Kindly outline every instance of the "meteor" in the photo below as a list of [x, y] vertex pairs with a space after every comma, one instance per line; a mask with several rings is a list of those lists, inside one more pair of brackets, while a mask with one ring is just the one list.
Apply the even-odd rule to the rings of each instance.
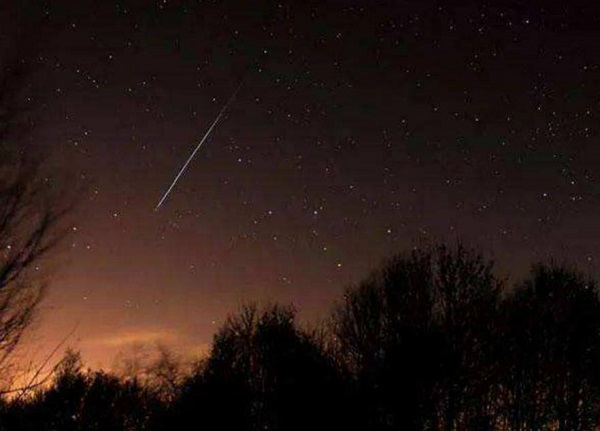
[[196, 154], [205, 141], [206, 141], [213, 129], [217, 124], [228, 107], [232, 102], [239, 91], [243, 83], [243, 79], [242, 81], [238, 86], [229, 99], [222, 108], [216, 118], [208, 129], [199, 143], [192, 152], [183, 166], [177, 175], [156, 206], [154, 210], [157, 212], [175, 186], [180, 177], [181, 177]]

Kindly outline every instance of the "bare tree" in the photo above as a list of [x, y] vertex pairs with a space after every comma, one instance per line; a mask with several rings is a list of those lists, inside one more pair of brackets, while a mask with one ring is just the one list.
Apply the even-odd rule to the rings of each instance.
[[505, 408], [504, 422], [509, 429], [528, 430], [549, 429], [581, 431], [597, 429], [600, 422], [600, 396], [597, 364], [600, 358], [600, 304], [599, 291], [595, 282], [580, 272], [576, 268], [552, 262], [548, 264], [535, 264], [530, 275], [506, 299], [502, 305], [504, 328], [501, 334], [501, 355], [504, 359], [501, 368], [502, 397]]
[[0, 365], [4, 363], [19, 342], [25, 329], [29, 326], [46, 288], [46, 284], [40, 277], [43, 262], [48, 252], [56, 248], [62, 232], [59, 228], [59, 222], [65, 212], [54, 205], [52, 201], [47, 199], [46, 185], [36, 177], [36, 167], [24, 161], [15, 165], [0, 167]]
[[440, 429], [450, 431], [461, 429], [488, 429], [492, 428], [493, 386], [488, 377], [492, 356], [489, 349], [495, 311], [501, 284], [492, 273], [492, 264], [475, 251], [459, 245], [455, 247], [438, 246], [394, 257], [358, 285], [350, 287], [334, 311], [332, 328], [337, 344], [339, 361], [353, 378], [356, 421], [364, 429]]
[[165, 344], [159, 342], [155, 344], [140, 344], [134, 345], [128, 350], [119, 354], [115, 361], [114, 372], [122, 381], [136, 382], [154, 394], [160, 399], [167, 402], [173, 400], [177, 395], [188, 369], [192, 367], [182, 356], [178, 354]]
[[0, 47], [0, 370], [5, 371], [12, 353], [21, 340], [24, 333], [30, 326], [46, 290], [45, 271], [51, 251], [56, 251], [60, 240], [66, 232], [63, 225], [64, 218], [71, 208], [56, 190], [56, 183], [44, 171], [41, 157], [36, 157], [32, 148], [22, 143], [22, 132], [28, 128], [28, 122], [23, 119], [23, 91], [27, 86], [32, 70], [23, 53], [32, 53], [26, 41]]

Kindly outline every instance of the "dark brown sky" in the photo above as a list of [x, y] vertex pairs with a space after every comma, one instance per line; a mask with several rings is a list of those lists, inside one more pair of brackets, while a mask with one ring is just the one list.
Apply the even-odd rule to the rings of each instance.
[[[109, 365], [115, 353], [137, 343], [164, 341], [184, 351], [202, 351], [225, 316], [247, 300], [294, 302], [304, 318], [323, 316], [346, 284], [357, 281], [385, 257], [424, 241], [461, 239], [495, 256], [501, 272], [522, 275], [531, 261], [550, 257], [566, 259], [595, 274], [599, 248], [598, 114], [600, 29], [597, 10], [570, 2], [560, 6], [504, 1], [501, 8], [468, 1], [455, 8], [444, 2], [263, 2], [137, 1], [103, 2], [81, 1], [74, 5], [41, 7], [45, 31], [34, 32], [40, 39], [35, 60], [40, 66], [29, 89], [38, 123], [30, 140], [50, 150], [54, 169], [85, 190], [64, 263], [54, 280], [36, 336], [38, 347], [53, 345], [78, 324], [72, 343], [92, 365]], [[245, 82], [234, 102], [158, 213], [152, 209], [241, 79]], [[16, 7], [10, 13], [24, 19], [41, 9]]]

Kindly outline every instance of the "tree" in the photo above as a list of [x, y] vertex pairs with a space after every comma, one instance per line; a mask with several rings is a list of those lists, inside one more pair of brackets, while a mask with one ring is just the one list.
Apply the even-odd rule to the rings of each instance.
[[115, 370], [120, 379], [124, 381], [136, 381], [146, 389], [152, 392], [159, 398], [167, 402], [174, 400], [177, 396], [186, 372], [189, 365], [184, 362], [182, 357], [170, 349], [167, 345], [160, 343], [154, 344], [135, 344], [129, 351], [120, 352], [115, 362]]
[[72, 205], [60, 197], [54, 181], [44, 172], [41, 160], [33, 155], [34, 151], [19, 140], [19, 134], [26, 128], [22, 116], [21, 96], [31, 70], [28, 62], [19, 55], [21, 45], [14, 44], [11, 49], [0, 50], [0, 370], [6, 371], [11, 354], [19, 343], [25, 331], [31, 324], [47, 286], [43, 274], [47, 258], [56, 248], [66, 232], [62, 224]]
[[233, 429], [244, 430], [267, 429], [287, 431], [313, 429], [318, 430], [345, 429], [339, 404], [340, 396], [333, 364], [309, 334], [295, 326], [295, 311], [288, 307], [273, 306], [260, 311], [254, 306], [246, 306], [238, 314], [230, 317], [214, 338], [213, 349], [202, 370], [185, 384], [179, 404], [175, 404], [175, 410], [180, 414], [179, 423], [192, 423], [201, 410], [202, 424], [209, 429]]
[[493, 261], [486, 259], [480, 254], [459, 245], [454, 249], [444, 246], [438, 247], [433, 261], [435, 274], [434, 285], [434, 315], [443, 337], [443, 379], [440, 385], [440, 403], [438, 407], [442, 426], [444, 430], [470, 429], [489, 430], [495, 427], [496, 392], [495, 368], [496, 358], [493, 350], [495, 333], [498, 321], [497, 314], [502, 283], [493, 273]]
[[55, 372], [53, 385], [46, 390], [41, 391], [35, 399], [29, 404], [28, 409], [30, 413], [22, 422], [30, 424], [32, 429], [78, 430], [81, 411], [81, 406], [89, 384], [88, 378], [82, 370], [82, 364], [79, 352], [68, 350]]
[[400, 429], [415, 430], [429, 428], [446, 430], [491, 428], [489, 406], [492, 402], [491, 383], [488, 379], [492, 358], [489, 346], [500, 284], [492, 273], [492, 264], [478, 254], [459, 245], [454, 248], [440, 246], [393, 257], [359, 285], [350, 287], [334, 311], [333, 329], [338, 345], [340, 361], [354, 378], [356, 424], [363, 429]]
[[147, 390], [135, 380], [122, 380], [115, 375], [100, 371], [83, 371], [80, 357], [77, 352], [67, 351], [55, 373], [52, 385], [38, 389], [35, 396], [11, 402], [10, 407], [0, 420], [0, 429], [17, 430], [74, 430], [122, 431], [131, 430], [149, 430], [162, 405], [152, 392]]
[[600, 302], [596, 284], [575, 269], [551, 263], [534, 265], [530, 276], [507, 297], [503, 304], [504, 330], [502, 336], [502, 357], [506, 358], [502, 372], [503, 397], [505, 406], [505, 421], [511, 429], [526, 430], [549, 429], [581, 431], [595, 429], [600, 423], [600, 397], [597, 365], [600, 360]]
[[35, 312], [44, 294], [46, 285], [40, 275], [45, 258], [51, 250], [55, 249], [63, 233], [59, 227], [59, 223], [65, 212], [57, 207], [55, 203], [48, 199], [47, 188], [43, 180], [37, 177], [37, 167], [23, 160], [9, 166], [0, 166], [0, 365], [4, 364], [20, 340], [24, 332], [31, 323]]

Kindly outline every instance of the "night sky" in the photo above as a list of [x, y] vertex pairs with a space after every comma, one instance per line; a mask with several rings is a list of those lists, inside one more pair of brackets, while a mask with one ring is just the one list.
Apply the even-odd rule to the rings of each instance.
[[[37, 122], [28, 139], [49, 151], [49, 165], [83, 191], [61, 266], [57, 271], [33, 338], [38, 350], [47, 351], [76, 326], [70, 345], [80, 349], [89, 365], [110, 367], [115, 355], [137, 344], [163, 342], [185, 354], [205, 351], [216, 328], [245, 301], [294, 303], [304, 321], [324, 317], [345, 286], [361, 279], [386, 257], [420, 243], [461, 240], [495, 257], [499, 272], [517, 280], [534, 260], [554, 258], [575, 263], [584, 271], [598, 276], [600, 230], [596, 229], [600, 200], [598, 123], [600, 80], [600, 8], [569, 2], [499, 2], [499, 7], [467, 1], [457, 8], [444, 1], [383, 2], [83, 1], [31, 8], [14, 5], [3, 10], [6, 34], [19, 34], [34, 13], [45, 25], [27, 29], [38, 37], [34, 60], [39, 66], [27, 91]], [[156, 204], [229, 97], [243, 80], [240, 91], [161, 208], [154, 212]]]

